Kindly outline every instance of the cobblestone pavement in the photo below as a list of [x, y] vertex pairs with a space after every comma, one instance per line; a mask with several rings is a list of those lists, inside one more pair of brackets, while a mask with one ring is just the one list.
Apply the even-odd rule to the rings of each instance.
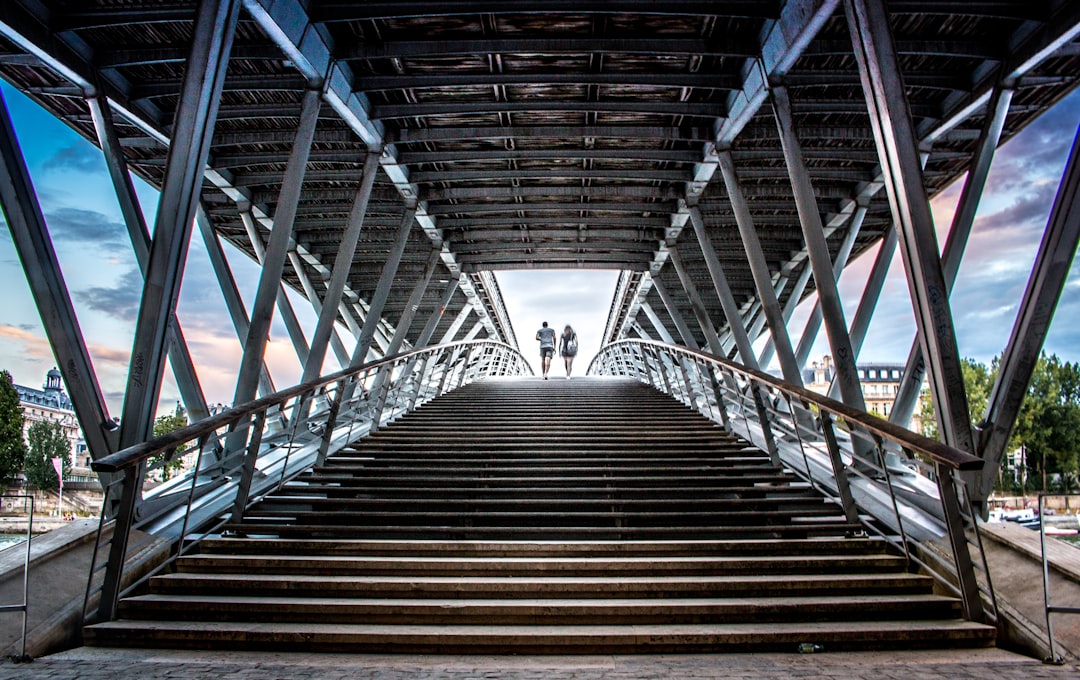
[[709, 678], [741, 679], [822, 678], [829, 680], [924, 680], [944, 678], [951, 680], [1027, 680], [1080, 678], [1080, 665], [1053, 666], [998, 650], [923, 652], [820, 654], [805, 655], [777, 654], [605, 656], [450, 656], [233, 653], [80, 649], [22, 664], [0, 661], [0, 680], [30, 678], [48, 680], [181, 680], [211, 678], [218, 680], [288, 680], [304, 678], [331, 680], [374, 678], [392, 680], [479, 680], [491, 678], [510, 678], [523, 680], [642, 679], [675, 680]]

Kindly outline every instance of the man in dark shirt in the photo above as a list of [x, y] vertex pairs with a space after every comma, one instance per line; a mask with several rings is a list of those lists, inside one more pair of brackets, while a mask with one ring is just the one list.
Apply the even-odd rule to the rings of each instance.
[[545, 320], [542, 324], [542, 328], [537, 331], [536, 338], [540, 343], [540, 353], [542, 361], [542, 368], [543, 378], [547, 381], [551, 361], [555, 351], [555, 333], [554, 329], [548, 327], [548, 324]]

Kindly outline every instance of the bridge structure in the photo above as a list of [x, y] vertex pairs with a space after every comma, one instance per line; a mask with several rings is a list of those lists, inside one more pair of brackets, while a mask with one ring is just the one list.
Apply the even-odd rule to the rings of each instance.
[[[0, 76], [103, 151], [144, 280], [122, 412], [109, 412], [9, 116], [0, 111], [0, 203], [97, 468], [114, 495], [108, 511], [117, 524], [97, 617], [114, 616], [130, 526], [181, 537], [230, 508], [240, 518], [248, 501], [432, 397], [483, 375], [526, 373], [494, 272], [524, 269], [608, 269], [620, 272], [595, 371], [633, 375], [681, 398], [784, 462], [794, 440], [807, 478], [835, 497], [855, 523], [889, 465], [878, 454], [927, 457], [945, 482], [934, 495], [951, 540], [953, 578], [972, 619], [982, 618], [978, 582], [966, 547], [967, 504], [986, 500], [1011, 432], [1080, 238], [1080, 168], [1072, 149], [984, 418], [970, 422], [949, 298], [996, 148], [1075, 88], [1080, 76], [1080, 5], [1062, 0], [964, 3], [911, 0], [642, 1], [364, 2], [282, 0], [118, 1], [11, 0], [0, 5]], [[176, 309], [189, 242], [197, 232], [206, 244], [243, 351], [231, 410], [211, 417]], [[900, 250], [918, 330], [890, 421], [881, 427], [866, 416], [855, 365], [894, 251]], [[273, 315], [283, 318], [303, 370], [302, 384], [280, 390], [263, 361]], [[194, 424], [167, 441], [149, 442], [167, 361]], [[832, 400], [802, 391], [801, 370], [823, 325], [836, 367]], [[836, 279], [851, 259], [874, 247], [879, 251], [854, 318], [845, 319]], [[145, 461], [159, 454], [197, 456], [192, 474], [148, 496], [140, 490]], [[937, 411], [943, 449], [893, 426], [910, 418], [925, 375]], [[256, 297], [245, 309], [222, 251], [223, 241], [242, 250], [261, 267]], [[963, 176], [963, 191], [943, 248], [938, 242], [928, 200]], [[134, 174], [161, 191], [154, 223], [148, 226], [131, 182]], [[794, 306], [812, 295], [817, 306], [800, 338], [788, 333]], [[300, 326], [286, 288], [308, 300], [319, 320], [310, 333]], [[863, 464], [864, 489], [850, 490], [845, 470]], [[832, 419], [859, 424], [839, 439]], [[782, 381], [759, 372], [776, 357]], [[805, 458], [806, 443], [816, 441], [821, 459]]]

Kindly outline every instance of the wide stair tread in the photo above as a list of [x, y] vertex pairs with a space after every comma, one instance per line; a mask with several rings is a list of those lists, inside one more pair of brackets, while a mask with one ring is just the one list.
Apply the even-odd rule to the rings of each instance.
[[880, 539], [871, 539], [833, 503], [754, 446], [648, 386], [629, 380], [479, 381], [442, 396], [330, 457], [247, 508], [243, 520], [222, 525], [223, 536], [210, 536], [119, 604], [119, 619], [86, 627], [86, 644], [205, 649], [398, 653], [579, 654], [794, 651], [800, 642], [823, 644], [827, 650], [991, 646], [995, 628], [965, 621], [958, 598], [939, 592], [930, 576], [910, 572], [907, 559]]

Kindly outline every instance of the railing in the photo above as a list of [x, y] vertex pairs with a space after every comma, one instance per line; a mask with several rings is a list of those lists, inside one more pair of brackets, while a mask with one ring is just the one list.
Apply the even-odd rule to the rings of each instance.
[[982, 460], [816, 393], [721, 358], [677, 346], [642, 340], [625, 340], [605, 346], [589, 365], [588, 374], [631, 376], [666, 392], [767, 452], [775, 463], [789, 468], [841, 507], [850, 523], [862, 525], [866, 533], [884, 539], [961, 600], [968, 620], [996, 623], [996, 603], [964, 476], [982, 468]]
[[[531, 367], [516, 349], [499, 342], [480, 339], [415, 350], [323, 377], [228, 410], [94, 462], [92, 469], [110, 476], [84, 603], [84, 617], [89, 623], [114, 619], [119, 598], [190, 549], [204, 535], [220, 532], [241, 521], [249, 505], [339, 449], [433, 398], [482, 377], [532, 374]], [[131, 565], [131, 537], [136, 531], [151, 535], [168, 547], [168, 559], [163, 563], [143, 568], [136, 562]], [[189, 472], [147, 491], [156, 474], [165, 478], [173, 460], [189, 461]]]
[[1038, 497], [1038, 509], [1040, 540], [1040, 549], [1042, 573], [1042, 581], [1044, 597], [1044, 612], [1047, 631], [1049, 654], [1047, 662], [1060, 665], [1064, 664], [1064, 659], [1056, 653], [1054, 636], [1053, 619], [1052, 614], [1066, 614], [1075, 615], [1080, 614], [1080, 607], [1052, 603], [1052, 597], [1050, 588], [1049, 559], [1046, 546], [1047, 526], [1046, 499], [1050, 497], [1077, 497], [1079, 494], [1053, 493], [1040, 493]]
[[29, 502], [29, 508], [27, 518], [26, 538], [22, 546], [24, 550], [22, 581], [22, 598], [21, 602], [0, 605], [0, 612], [21, 612], [21, 642], [20, 653], [9, 658], [15, 663], [25, 663], [33, 660], [26, 654], [29, 581], [29, 574], [33, 533], [34, 496], [25, 494], [7, 494], [0, 497], [6, 499], [10, 498], [17, 499], [23, 499], [24, 503]]

